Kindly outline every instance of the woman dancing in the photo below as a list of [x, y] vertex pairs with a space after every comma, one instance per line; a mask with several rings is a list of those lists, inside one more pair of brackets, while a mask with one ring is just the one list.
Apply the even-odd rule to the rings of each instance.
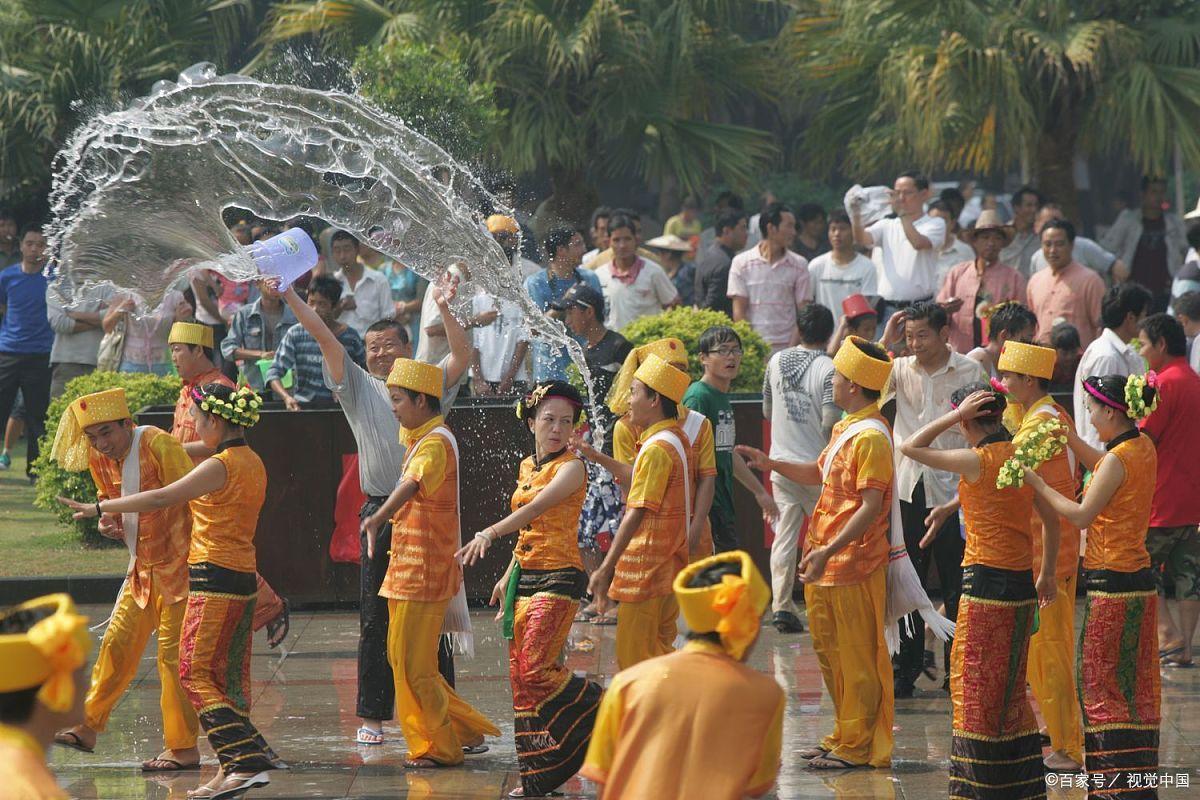
[[1083, 715], [1086, 773], [1106, 775], [1103, 787], [1089, 786], [1089, 797], [1157, 798], [1157, 791], [1148, 775], [1157, 772], [1160, 719], [1160, 677], [1157, 647], [1157, 613], [1155, 581], [1145, 543], [1155, 485], [1157, 461], [1154, 444], [1135, 424], [1153, 411], [1158, 399], [1152, 372], [1147, 376], [1088, 376], [1083, 383], [1089, 417], [1106, 449], [1094, 449], [1071, 431], [1067, 441], [1081, 463], [1094, 473], [1080, 504], [1060, 495], [1029, 469], [1025, 471], [1025, 481], [1060, 514], [1074, 524], [1088, 528], [1084, 561], [1087, 596], [1076, 670]]
[[267, 485], [265, 466], [243, 437], [245, 429], [257, 423], [261, 399], [247, 387], [235, 389], [212, 383], [192, 389], [195, 403], [189, 411], [202, 442], [217, 451], [182, 478], [164, 487], [86, 505], [60, 496], [59, 501], [73, 509], [77, 519], [108, 514], [139, 513], [189, 503], [193, 521], [189, 558], [189, 597], [182, 627], [180, 678], [221, 766], [212, 781], [187, 792], [193, 800], [220, 800], [239, 796], [249, 789], [267, 785], [277, 758], [249, 718], [251, 699], [250, 672], [252, 623], [256, 594], [256, 559], [254, 536]]
[[520, 531], [508, 569], [493, 590], [492, 603], [504, 602], [504, 635], [510, 639], [510, 675], [514, 703], [516, 747], [522, 784], [510, 797], [547, 796], [577, 772], [584, 761], [602, 691], [599, 686], [575, 675], [558, 661], [587, 583], [577, 543], [576, 529], [586, 493], [586, 471], [583, 462], [568, 449], [568, 441], [582, 414], [582, 397], [567, 382], [544, 382], [517, 404], [517, 416], [533, 433], [536, 452], [521, 463], [517, 489], [513, 492], [510, 515], [480, 532], [458, 554], [469, 567], [477, 562], [496, 539]]
[[[1028, 649], [1038, 606], [1052, 602], [1056, 595], [1054, 570], [1059, 538], [1058, 517], [1045, 500], [1035, 499], [1030, 487], [997, 489], [997, 478], [1003, 464], [1015, 454], [1015, 448], [1002, 420], [1006, 405], [1005, 398], [978, 384], [959, 389], [951, 396], [951, 411], [920, 429], [900, 446], [904, 455], [928, 467], [960, 474], [958, 489], [966, 532], [963, 585], [951, 655], [952, 739], [949, 795], [962, 798], [1045, 797], [1044, 767], [1038, 727], [1025, 688]], [[1035, 506], [1042, 522], [1044, 560], [1035, 585], [1033, 573], [1031, 520]], [[933, 448], [934, 439], [957, 423], [971, 449], [942, 450]], [[919, 544], [926, 548], [938, 533], [934, 528]]]

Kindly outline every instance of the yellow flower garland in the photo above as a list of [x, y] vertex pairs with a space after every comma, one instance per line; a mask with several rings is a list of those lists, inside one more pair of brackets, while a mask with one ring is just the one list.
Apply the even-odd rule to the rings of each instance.
[[1066, 427], [1059, 421], [1052, 418], [1041, 423], [1018, 445], [1014, 456], [1006, 461], [1001, 467], [997, 477], [996, 488], [1001, 489], [1012, 487], [1019, 488], [1024, 485], [1024, 469], [1027, 467], [1034, 470], [1060, 453], [1067, 445]]

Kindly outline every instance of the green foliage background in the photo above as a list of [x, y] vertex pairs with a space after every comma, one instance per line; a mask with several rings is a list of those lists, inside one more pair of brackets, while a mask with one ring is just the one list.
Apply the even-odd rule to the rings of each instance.
[[742, 339], [744, 353], [739, 374], [730, 390], [735, 393], [755, 393], [761, 391], [762, 381], [770, 351], [768, 346], [746, 321], [735, 322], [724, 313], [711, 310], [680, 307], [652, 316], [642, 318], [626, 326], [621, 332], [635, 347], [663, 338], [674, 337], [682, 340], [689, 355], [689, 372], [693, 380], [699, 380], [704, 372], [700, 363], [698, 343], [701, 336], [708, 328], [722, 325], [732, 327]]
[[96, 490], [89, 472], [69, 472], [61, 468], [49, 455], [62, 415], [72, 401], [81, 396], [115, 387], [123, 387], [126, 391], [129, 408], [136, 415], [138, 410], [151, 405], [174, 405], [182, 385], [178, 377], [160, 377], [150, 374], [97, 372], [74, 379], [68, 383], [63, 394], [51, 403], [47, 414], [46, 431], [40, 443], [40, 455], [34, 466], [37, 476], [35, 506], [54, 512], [64, 526], [73, 529], [84, 544], [94, 546], [109, 543], [98, 532], [95, 519], [76, 521], [71, 518], [71, 512], [54, 499], [60, 495], [83, 501], [95, 501]]

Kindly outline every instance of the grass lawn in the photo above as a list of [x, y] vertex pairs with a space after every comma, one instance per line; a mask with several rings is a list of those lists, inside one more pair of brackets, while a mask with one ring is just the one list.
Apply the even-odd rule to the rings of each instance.
[[102, 548], [85, 548], [72, 533], [62, 527], [51, 513], [33, 506], [35, 491], [25, 476], [24, 442], [18, 444], [19, 455], [13, 454], [11, 469], [0, 472], [0, 577], [76, 575], [123, 575], [128, 565], [128, 551], [121, 545]]

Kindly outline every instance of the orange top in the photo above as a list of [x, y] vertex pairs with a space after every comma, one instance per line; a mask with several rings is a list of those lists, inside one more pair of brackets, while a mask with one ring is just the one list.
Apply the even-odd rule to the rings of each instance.
[[[186, 598], [188, 594], [188, 554], [192, 523], [189, 505], [177, 505], [139, 514], [135, 561], [130, 574], [132, 595], [139, 608], [146, 608], [153, 583], [165, 604], [172, 604]], [[147, 427], [141, 434], [139, 445], [140, 492], [162, 488], [184, 477], [192, 468], [192, 461], [179, 442], [157, 427]], [[122, 469], [124, 462], [109, 458], [89, 447], [89, 467], [100, 500], [120, 497], [122, 493]]]
[[46, 764], [44, 750], [29, 734], [13, 726], [0, 724], [0, 774], [4, 779], [3, 797], [7, 800], [66, 800], [68, 794], [59, 786], [55, 777]]
[[[1068, 451], [1064, 450], [1038, 468], [1037, 472], [1052, 488], [1073, 501], [1078, 497], [1078, 477], [1072, 469]], [[1059, 517], [1060, 540], [1055, 573], [1057, 577], [1064, 578], [1076, 574], [1078, 567], [1080, 544], [1080, 530], [1064, 518]], [[1058, 420], [1074, 430], [1074, 424], [1071, 416], [1047, 395], [1030, 405], [1030, 412], [1026, 413], [1014, 438], [1014, 444], [1019, 447], [1025, 437], [1043, 421], [1055, 417], [1045, 411], [1037, 412], [1040, 407], [1050, 405], [1058, 412]], [[1033, 553], [1033, 573], [1040, 574], [1042, 554], [1042, 531], [1041, 518], [1035, 513], [1031, 514], [1031, 529]]]
[[434, 433], [434, 429], [445, 424], [440, 414], [415, 430], [402, 429], [408, 454], [401, 480], [411, 480], [418, 484], [417, 492], [392, 518], [392, 536], [389, 566], [378, 595], [391, 599], [431, 602], [449, 599], [457, 592], [462, 578], [461, 567], [453, 556], [460, 546], [457, 465], [452, 434]]
[[194, 403], [191, 393], [193, 387], [214, 383], [232, 388], [236, 385], [218, 369], [214, 369], [199, 376], [191, 382], [184, 382], [175, 406], [171, 435], [184, 444], [200, 440], [195, 428], [195, 422], [189, 412]]
[[1144, 433], [1116, 445], [1104, 458], [1117, 457], [1124, 467], [1125, 477], [1113, 496], [1089, 527], [1083, 568], [1090, 570], [1109, 570], [1119, 572], [1136, 572], [1152, 565], [1145, 543], [1157, 477], [1157, 457], [1153, 441]]
[[[577, 530], [587, 488], [585, 480], [575, 492], [537, 517], [520, 531], [514, 554], [523, 569], [546, 569], [583, 568], [578, 546]], [[512, 494], [511, 508], [514, 512], [530, 502], [546, 487], [562, 466], [580, 460], [568, 449], [546, 463], [538, 465], [535, 456], [528, 457], [521, 462], [517, 489]]]
[[888, 561], [893, 479], [893, 455], [889, 440], [880, 431], [870, 430], [860, 433], [831, 455], [830, 448], [848, 426], [863, 419], [872, 418], [887, 423], [873, 404], [840, 420], [832, 430], [830, 442], [817, 460], [821, 468], [831, 456], [834, 460], [828, 478], [824, 484], [812, 517], [804, 548], [805, 555], [814, 547], [826, 544], [838, 535], [862, 503], [862, 490], [877, 489], [883, 492], [881, 511], [862, 536], [829, 558], [823, 573], [815, 584], [824, 586], [861, 584]]
[[1000, 467], [1014, 454], [1016, 447], [1009, 441], [1001, 441], [973, 449], [980, 461], [980, 477], [974, 483], [960, 478], [958, 489], [966, 531], [966, 540], [963, 566], [980, 565], [1006, 570], [1029, 571], [1032, 567], [1031, 526], [1034, 496], [1032, 487], [997, 489], [996, 482]]
[[616, 675], [601, 702], [581, 776], [603, 784], [603, 798], [630, 798], [734, 800], [763, 794], [773, 786], [780, 764], [785, 694], [773, 678], [729, 657], [715, 644], [692, 641], [681, 651], [644, 661]]
[[267, 478], [265, 468], [259, 456], [247, 445], [239, 445], [220, 450], [212, 457], [222, 462], [227, 472], [226, 482], [222, 488], [190, 501], [193, 523], [191, 547], [188, 562], [192, 564], [207, 562], [235, 571], [251, 573], [256, 571], [256, 555], [254, 540], [259, 515], [266, 496]]
[[676, 575], [688, 562], [686, 534], [686, 472], [677, 451], [669, 442], [659, 440], [646, 447], [648, 440], [661, 431], [670, 431], [687, 448], [687, 439], [673, 418], [663, 420], [645, 429], [639, 441], [640, 452], [636, 461], [626, 508], [642, 508], [645, 512], [642, 521], [617, 563], [608, 595], [619, 602], [640, 602], [673, 594], [672, 583]]

